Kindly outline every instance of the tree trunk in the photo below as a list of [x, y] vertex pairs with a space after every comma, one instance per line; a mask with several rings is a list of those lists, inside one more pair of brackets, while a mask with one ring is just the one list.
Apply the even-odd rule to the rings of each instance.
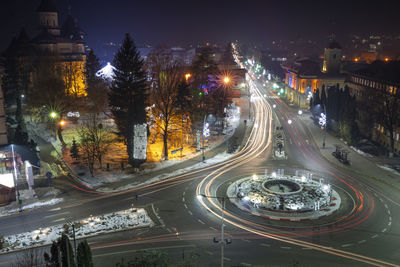
[[134, 162], [135, 162], [133, 154], [134, 142], [133, 131], [128, 138], [127, 143], [127, 147], [128, 161], [130, 165], [134, 167]]
[[168, 160], [168, 143], [167, 138], [168, 140], [168, 135], [167, 131], [165, 131], [163, 136], [164, 148], [164, 159], [167, 160]]
[[389, 157], [392, 158], [394, 153], [394, 137], [393, 130], [391, 130], [390, 133], [390, 148]]
[[91, 177], [94, 177], [94, 164], [93, 163], [89, 163], [88, 165], [90, 174], [91, 174]]
[[102, 168], [102, 156], [101, 153], [98, 157], [98, 160], [99, 164], [101, 170]]
[[58, 127], [57, 134], [60, 141], [63, 147], [67, 146], [66, 145], [65, 141], [63, 139], [62, 132], [62, 128], [60, 127]]

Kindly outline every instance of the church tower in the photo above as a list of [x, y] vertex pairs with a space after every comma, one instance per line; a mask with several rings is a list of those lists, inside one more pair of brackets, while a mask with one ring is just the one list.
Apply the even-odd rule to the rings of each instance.
[[55, 2], [55, 0], [42, 0], [37, 10], [36, 11], [39, 15], [40, 23], [40, 27], [46, 31], [50, 34], [55, 36], [59, 36], [60, 34], [60, 30], [58, 20], [58, 11]]
[[340, 70], [342, 53], [342, 49], [340, 45], [335, 41], [331, 41], [328, 46], [329, 47], [325, 48], [324, 54], [324, 58], [322, 70], [323, 73], [330, 73], [330, 74], [334, 73], [338, 73]]

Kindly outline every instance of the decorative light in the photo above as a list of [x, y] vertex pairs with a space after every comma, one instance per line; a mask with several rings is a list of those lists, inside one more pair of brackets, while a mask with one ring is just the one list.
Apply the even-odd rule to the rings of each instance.
[[98, 77], [100, 77], [107, 80], [111, 80], [113, 79], [115, 67], [113, 66], [108, 62], [107, 65], [97, 72], [96, 75]]
[[319, 124], [321, 127], [325, 127], [326, 125], [326, 115], [323, 113], [321, 113], [321, 115], [319, 119]]
[[290, 118], [288, 121], [289, 126], [291, 123], [292, 125], [292, 120]]
[[303, 113], [302, 109], [301, 111], [300, 109], [298, 112], [299, 115], [302, 115]]

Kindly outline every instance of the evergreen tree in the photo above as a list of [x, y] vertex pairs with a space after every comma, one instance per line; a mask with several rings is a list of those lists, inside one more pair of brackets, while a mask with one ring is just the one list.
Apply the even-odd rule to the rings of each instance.
[[321, 107], [323, 111], [325, 106], [326, 109], [327, 99], [326, 94], [325, 85], [322, 86], [321, 95], [321, 99], [320, 97], [321, 101], [320, 99], [321, 103]]
[[50, 256], [46, 251], [44, 254], [44, 259], [47, 265], [45, 266], [60, 267], [59, 258], [59, 247], [58, 242], [54, 241], [53, 242], [50, 249]]
[[77, 255], [78, 267], [92, 267], [94, 266], [93, 263], [92, 255], [90, 247], [86, 240], [83, 240], [85, 241], [79, 243], [77, 250]]
[[78, 160], [79, 158], [79, 151], [78, 146], [76, 142], [75, 138], [73, 138], [72, 143], [70, 150], [70, 155], [73, 159]]
[[[62, 234], [61, 238], [59, 238], [58, 243], [61, 253], [61, 260], [62, 266], [66, 266], [75, 267], [74, 256], [73, 250], [69, 239], [67, 235], [66, 234]], [[69, 260], [69, 264], [68, 266], [68, 262]]]
[[111, 108], [112, 115], [118, 128], [118, 132], [124, 139], [127, 146], [127, 153], [129, 158], [129, 162], [132, 166], [137, 167], [144, 161], [133, 158], [134, 141], [134, 125], [146, 123], [146, 117], [145, 104], [148, 98], [147, 91], [146, 75], [143, 69], [143, 61], [134, 43], [129, 34], [126, 34], [122, 45], [115, 56], [113, 62], [115, 67], [114, 78], [109, 95], [109, 104]]
[[95, 113], [105, 110], [107, 101], [107, 86], [105, 82], [101, 77], [97, 77], [96, 74], [100, 67], [99, 60], [92, 49], [87, 56], [85, 68], [86, 86], [86, 90], [88, 97], [88, 101], [89, 105]]

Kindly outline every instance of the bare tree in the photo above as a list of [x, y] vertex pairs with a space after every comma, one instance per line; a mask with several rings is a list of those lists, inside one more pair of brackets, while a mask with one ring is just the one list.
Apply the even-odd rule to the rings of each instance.
[[168, 138], [171, 132], [178, 130], [182, 124], [182, 119], [183, 112], [179, 100], [179, 94], [181, 87], [185, 85], [184, 70], [181, 65], [175, 61], [168, 55], [154, 54], [151, 60], [151, 68], [154, 75], [153, 78], [151, 90], [151, 103], [153, 104], [151, 110], [153, 121], [157, 127], [163, 138], [164, 155], [164, 159], [168, 161]]
[[394, 132], [398, 126], [398, 122], [400, 118], [399, 97], [399, 92], [397, 92], [393, 86], [388, 88], [384, 91], [376, 91], [374, 98], [378, 100], [376, 113], [378, 123], [380, 123], [387, 130], [389, 135], [390, 149], [390, 157], [392, 157], [394, 152]]
[[79, 129], [78, 133], [80, 141], [80, 149], [81, 155], [83, 159], [86, 163], [89, 169], [89, 171], [92, 177], [94, 176], [94, 165], [97, 161], [102, 169], [102, 158], [107, 151], [109, 147], [110, 141], [110, 135], [108, 131], [104, 129], [97, 115], [92, 113], [84, 126]]

